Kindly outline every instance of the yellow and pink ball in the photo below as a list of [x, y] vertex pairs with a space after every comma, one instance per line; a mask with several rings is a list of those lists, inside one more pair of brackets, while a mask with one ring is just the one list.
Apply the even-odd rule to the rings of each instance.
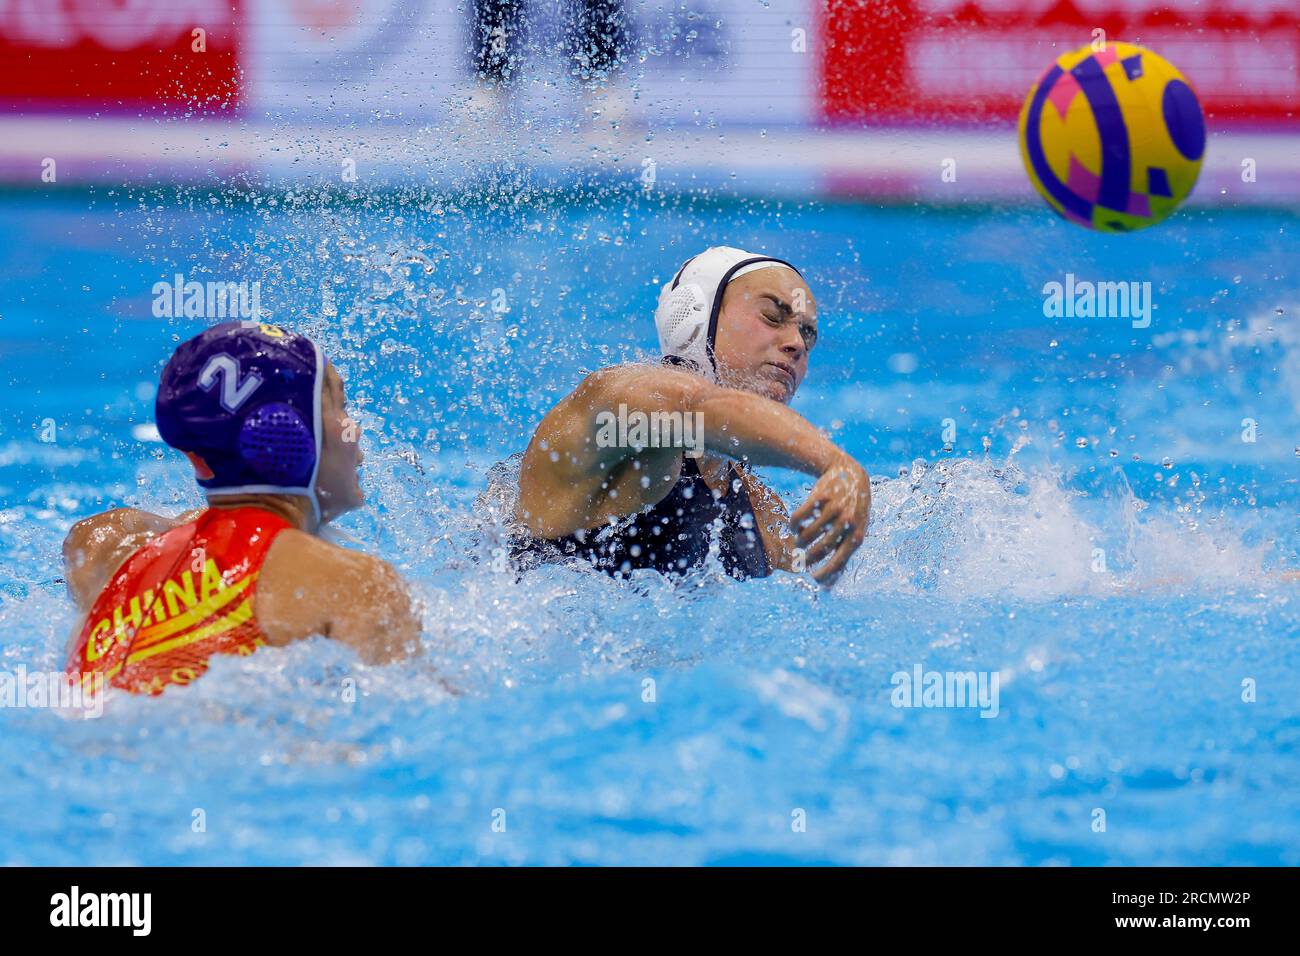
[[1030, 179], [1043, 198], [1063, 217], [1081, 226], [1107, 232], [1131, 231], [1156, 224], [1172, 213], [1189, 196], [1199, 176], [1206, 145], [1206, 127], [1199, 101], [1183, 75], [1164, 58], [1134, 44], [1112, 42], [1099, 51], [1088, 47], [1063, 55], [1043, 73], [1026, 98], [1019, 119], [1020, 150]]

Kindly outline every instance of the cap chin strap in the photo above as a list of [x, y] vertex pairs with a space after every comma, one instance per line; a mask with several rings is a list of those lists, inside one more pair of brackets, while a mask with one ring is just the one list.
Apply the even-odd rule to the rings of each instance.
[[692, 360], [676, 354], [668, 354], [663, 356], [661, 360], [662, 364], [677, 366], [698, 374], [707, 374], [698, 363]]
[[316, 492], [315, 493], [314, 486], [310, 494], [305, 495], [311, 504], [313, 517], [315, 521], [315, 525], [314, 532], [318, 532], [323, 526], [322, 516]]
[[311, 493], [307, 496], [312, 506], [312, 510], [315, 521], [315, 530], [318, 531], [324, 526], [323, 517], [314, 487]]
[[308, 487], [308, 497], [312, 507], [317, 530], [324, 524], [318, 499], [317, 480], [323, 449], [322, 414], [323, 386], [325, 375], [325, 358], [320, 346], [313, 341], [312, 343], [315, 354], [316, 373], [313, 385], [313, 428], [316, 450], [315, 459]]

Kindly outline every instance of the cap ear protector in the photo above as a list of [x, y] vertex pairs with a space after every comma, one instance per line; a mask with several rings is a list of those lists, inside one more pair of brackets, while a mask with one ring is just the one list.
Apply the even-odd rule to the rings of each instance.
[[316, 459], [315, 438], [311, 427], [297, 409], [285, 402], [271, 402], [256, 408], [245, 417], [240, 428], [238, 445], [240, 456], [248, 466], [274, 484], [290, 486], [304, 486], [310, 480]]
[[707, 303], [703, 289], [698, 283], [686, 283], [672, 289], [669, 294], [665, 318], [659, 328], [661, 348], [665, 353], [678, 354], [690, 351], [697, 342], [702, 344], [707, 335], [708, 319]]

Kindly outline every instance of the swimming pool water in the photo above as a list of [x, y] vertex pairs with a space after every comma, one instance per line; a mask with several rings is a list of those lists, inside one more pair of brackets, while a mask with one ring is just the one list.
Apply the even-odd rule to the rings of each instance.
[[[123, 503], [174, 513], [199, 501], [187, 467], [151, 435], [153, 384], [172, 346], [205, 322], [153, 318], [151, 286], [172, 277], [258, 280], [268, 316], [318, 336], [341, 368], [365, 429], [367, 506], [342, 528], [401, 567], [424, 604], [425, 659], [370, 669], [324, 639], [219, 662], [201, 682], [152, 701], [113, 696], [103, 719], [75, 723], [45, 711], [0, 709], [0, 864], [466, 863], [1277, 864], [1300, 864], [1300, 585], [1276, 577], [1299, 562], [1300, 340], [1295, 211], [1188, 209], [1158, 229], [1130, 236], [1089, 235], [1039, 208], [949, 207], [515, 188], [469, 196], [390, 192], [347, 203], [304, 192], [98, 191], [0, 195], [0, 670], [58, 667], [75, 616], [59, 582], [59, 542], [73, 520]], [[521, 578], [495, 569], [490, 515], [475, 504], [492, 464], [521, 449], [540, 415], [589, 369], [650, 352], [656, 290], [686, 256], [719, 242], [770, 251], [801, 264], [819, 302], [822, 334], [795, 408], [830, 433], [875, 476], [872, 533], [838, 588], [822, 593], [787, 575], [741, 585], [710, 568], [676, 587], [652, 575], [627, 583], [557, 566]], [[1151, 282], [1153, 320], [1045, 318], [1042, 287], [1069, 274], [1086, 280]], [[893, 707], [891, 675], [915, 668], [998, 673], [999, 712]], [[767, 473], [793, 507], [812, 483], [799, 475]]]

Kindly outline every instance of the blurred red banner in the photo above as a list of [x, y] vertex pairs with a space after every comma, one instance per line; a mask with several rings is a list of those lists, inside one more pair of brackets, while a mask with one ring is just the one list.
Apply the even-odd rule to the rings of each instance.
[[1300, 0], [828, 0], [822, 23], [825, 46], [821, 74], [823, 117], [834, 121], [925, 122], [952, 120], [965, 122], [1014, 121], [1033, 82], [1059, 55], [1092, 43], [1102, 30], [1106, 40], [1139, 44], [1167, 58], [1189, 79], [1211, 121], [1295, 121], [1300, 111]]
[[151, 107], [174, 107], [205, 112], [233, 108], [241, 102], [238, 37], [243, 0], [0, 0], [0, 101], [10, 112], [59, 109], [123, 111]]

